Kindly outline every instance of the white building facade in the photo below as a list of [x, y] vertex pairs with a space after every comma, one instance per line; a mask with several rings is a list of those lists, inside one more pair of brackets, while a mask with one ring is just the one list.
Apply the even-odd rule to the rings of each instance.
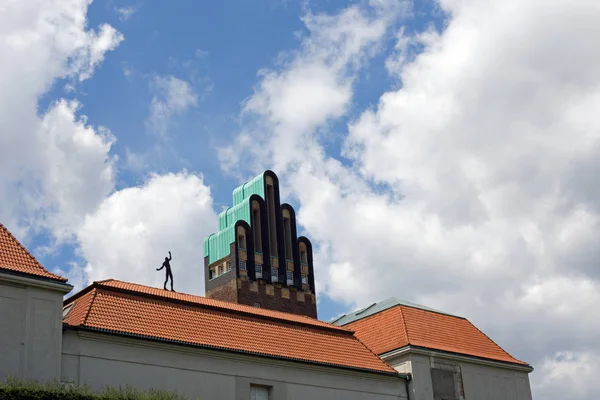
[[159, 388], [183, 394], [191, 399], [216, 399], [251, 400], [252, 391], [266, 392], [269, 400], [343, 399], [354, 400], [379, 399], [383, 400], [406, 399], [406, 389], [403, 378], [287, 361], [214, 350], [203, 349], [115, 336], [92, 332], [66, 331], [64, 336], [62, 360], [62, 380], [85, 383], [96, 389], [108, 384], [115, 386], [131, 385], [141, 389]]

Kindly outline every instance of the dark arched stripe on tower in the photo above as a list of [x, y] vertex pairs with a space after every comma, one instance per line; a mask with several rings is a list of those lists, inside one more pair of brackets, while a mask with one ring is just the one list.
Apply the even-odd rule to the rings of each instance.
[[[273, 181], [274, 205], [274, 211], [276, 223], [277, 243], [279, 282], [286, 286], [286, 271], [284, 247], [282, 237], [283, 239], [283, 234], [282, 219], [280, 201], [279, 181], [277, 175], [271, 169], [264, 172], [264, 177], [271, 177]], [[267, 184], [265, 178], [265, 199], [267, 194]], [[267, 212], [269, 206], [267, 201]]]
[[[261, 232], [256, 232], [254, 226], [252, 226], [252, 231], [253, 235], [260, 234], [262, 239], [261, 241], [262, 245], [263, 263], [263, 275], [262, 279], [271, 284], [270, 261], [270, 243], [268, 235], [268, 220], [266, 204], [265, 200], [260, 196], [256, 194], [250, 195], [249, 201], [251, 220], [252, 224], [254, 220], [252, 217], [252, 205], [253, 201], [257, 201], [259, 205], [260, 215]], [[251, 256], [254, 260], [254, 251]]]
[[[293, 281], [293, 286], [300, 288], [302, 287], [301, 280], [301, 271], [299, 255], [299, 250], [297, 238], [297, 234], [296, 219], [295, 212], [293, 208], [290, 204], [285, 203], [281, 205], [282, 215], [284, 210], [288, 211], [290, 215], [291, 238], [292, 248], [292, 255], [294, 264]], [[283, 240], [285, 244], [285, 242], [285, 231]]]
[[308, 280], [310, 291], [316, 296], [314, 276], [313, 257], [312, 245], [309, 239], [304, 236], [300, 236], [297, 241], [299, 245], [299, 243], [303, 243], [306, 245], [307, 253], [308, 271], [309, 273]]
[[235, 246], [235, 250], [234, 254], [235, 260], [236, 274], [239, 278], [240, 275], [239, 270], [239, 254], [238, 231], [238, 227], [243, 227], [245, 231], [246, 237], [246, 247], [247, 255], [246, 266], [247, 272], [249, 279], [255, 280], [255, 273], [254, 250], [254, 244], [253, 239], [252, 230], [250, 226], [246, 221], [242, 220], [238, 220], [235, 224], [235, 240], [234, 242]]

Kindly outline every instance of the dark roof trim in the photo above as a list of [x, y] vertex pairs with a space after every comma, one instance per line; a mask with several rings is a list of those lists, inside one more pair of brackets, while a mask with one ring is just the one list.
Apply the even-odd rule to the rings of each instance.
[[5, 273], [9, 275], [13, 275], [23, 277], [34, 279], [46, 282], [49, 282], [63, 284], [67, 286], [73, 286], [67, 283], [67, 278], [57, 277], [59, 278], [52, 278], [43, 276], [10, 269], [0, 266], [0, 272]]
[[471, 358], [484, 361], [488, 361], [496, 363], [503, 364], [510, 366], [517, 366], [523, 368], [530, 368], [533, 370], [532, 366], [526, 363], [523, 364], [499, 360], [491, 358], [471, 355], [469, 354], [454, 352], [447, 351], [434, 348], [420, 346], [408, 345], [402, 347], [379, 354], [379, 357], [382, 357], [390, 353], [405, 349], [409, 350], [411, 349], [427, 351], [431, 351], [439, 353], [446, 354], [452, 356], [458, 356], [462, 357]]
[[77, 330], [108, 334], [139, 339], [185, 346], [189, 347], [202, 348], [232, 353], [236, 353], [295, 362], [323, 366], [338, 368], [359, 372], [363, 372], [402, 378], [407, 379], [406, 374], [402, 374], [395, 372], [388, 372], [364, 368], [353, 367], [330, 363], [313, 361], [290, 357], [270, 355], [264, 353], [241, 350], [209, 345], [200, 344], [163, 338], [154, 336], [134, 334], [120, 331], [106, 329], [102, 329], [84, 326], [74, 326], [63, 323], [63, 330]]
[[104, 290], [152, 299], [201, 308], [218, 311], [231, 314], [260, 319], [317, 330], [328, 332], [333, 332], [345, 335], [353, 336], [355, 331], [346, 328], [335, 326], [330, 327], [318, 325], [314, 325], [308, 322], [295, 321], [237, 310], [204, 304], [200, 304], [180, 299], [174, 299], [147, 293], [138, 292], [138, 291], [102, 285], [101, 282], [95, 282], [69, 298], [63, 302], [63, 307], [75, 300], [94, 288]]

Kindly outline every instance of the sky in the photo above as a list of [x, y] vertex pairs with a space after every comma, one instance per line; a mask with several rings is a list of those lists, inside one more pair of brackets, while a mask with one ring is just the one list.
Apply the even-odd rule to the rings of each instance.
[[600, 306], [600, 34], [600, 3], [596, 0], [335, 0], [177, 1], [2, 0], [0, 8], [0, 220], [50, 270], [66, 276], [77, 291], [94, 280], [113, 278], [157, 286], [162, 285], [163, 273], [154, 271], [171, 250], [176, 291], [204, 294], [202, 238], [217, 230], [217, 214], [231, 204], [234, 187], [270, 168], [279, 176], [283, 200], [295, 206], [300, 232], [313, 241], [319, 317], [324, 320], [393, 296], [466, 317], [510, 353], [536, 368], [530, 376], [534, 399], [590, 399], [600, 390], [600, 319], [593, 315]]

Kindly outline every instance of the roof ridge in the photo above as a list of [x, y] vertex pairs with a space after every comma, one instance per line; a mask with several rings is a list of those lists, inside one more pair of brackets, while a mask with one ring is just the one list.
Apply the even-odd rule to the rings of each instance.
[[[161, 294], [144, 292], [133, 288], [126, 288], [103, 284], [109, 282], [114, 282], [156, 290], [160, 290], [155, 287], [112, 279], [104, 281], [96, 281], [90, 286], [100, 287], [104, 289], [147, 297], [154, 298], [181, 303], [238, 314], [248, 315], [273, 321], [296, 324], [316, 329], [322, 329], [347, 334], [353, 335], [354, 331], [348, 328], [335, 325], [306, 316], [265, 309], [256, 309], [250, 306], [213, 299], [198, 295], [177, 292], [166, 294]], [[193, 301], [188, 299], [171, 297], [173, 294], [180, 296], [188, 296], [196, 299], [199, 301]], [[207, 302], [212, 302], [217, 304], [210, 304]]]
[[390, 367], [392, 368], [394, 367], [389, 364], [382, 358], [377, 354], [368, 346], [355, 334], [353, 334], [353, 337], [365, 347], [369, 352], [375, 356], [385, 364]]
[[92, 282], [92, 283], [83, 288], [76, 293], [65, 299], [64, 299], [63, 303], [63, 307], [69, 304], [82, 297], [87, 293], [94, 289], [95, 287], [95, 282]]
[[106, 279], [97, 281], [93, 281], [93, 283], [104, 283], [113, 281], [117, 281], [116, 280], [112, 278], [110, 278]]
[[2, 228], [8, 235], [11, 240], [19, 247], [23, 250], [25, 251], [26, 255], [30, 257], [33, 260], [41, 267], [45, 269], [39, 262], [31, 253], [28, 249], [24, 247], [16, 237], [12, 234], [10, 230], [0, 223], [0, 228]]
[[[12, 233], [4, 224], [0, 223], [0, 230], [4, 232], [7, 236], [18, 248], [26, 256], [34, 263], [36, 267], [40, 268], [42, 272], [43, 272], [51, 276], [44, 276], [45, 278], [52, 279], [66, 283], [68, 279], [51, 272], [44, 267], [39, 261]], [[5, 268], [9, 270], [13, 270], [13, 268]], [[18, 272], [24, 272], [22, 271], [17, 271]]]
[[482, 331], [474, 324], [469, 320], [466, 317], [465, 320], [469, 322], [472, 326], [489, 340], [495, 345], [503, 352], [509, 357], [525, 365], [529, 365], [529, 364], [523, 361], [516, 358], [509, 353], [501, 346], [497, 343], [490, 337]]
[[90, 314], [95, 300], [98, 292], [99, 291], [95, 288], [93, 288], [92, 291], [92, 298], [90, 301], [88, 306], [87, 307], [86, 313], [82, 323], [82, 325], [86, 325], [88, 319]]
[[[412, 344], [411, 343], [410, 335], [409, 334], [408, 327], [406, 323], [406, 319], [404, 315], [404, 311], [400, 305], [397, 305], [398, 308], [399, 306], [403, 327], [404, 325], [404, 330], [405, 332], [408, 345]], [[393, 308], [395, 307], [390, 307]]]

